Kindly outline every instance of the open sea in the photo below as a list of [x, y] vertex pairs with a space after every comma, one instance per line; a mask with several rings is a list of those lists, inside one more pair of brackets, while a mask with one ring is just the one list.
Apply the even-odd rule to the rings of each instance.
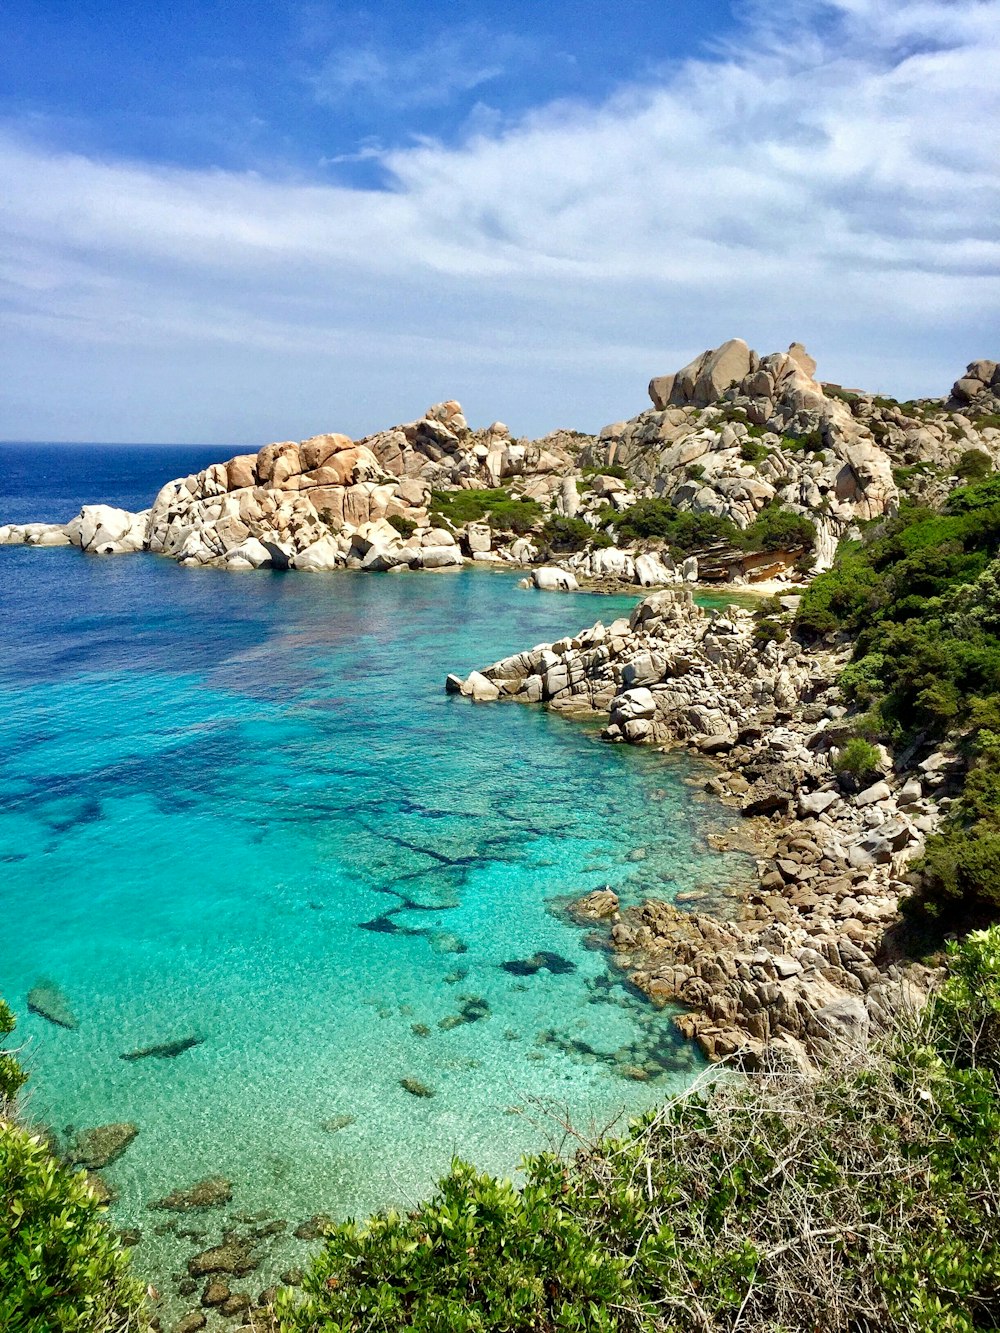
[[[307, 1255], [290, 1230], [318, 1211], [342, 1217], [419, 1199], [456, 1154], [509, 1176], [524, 1152], [559, 1143], [563, 1116], [586, 1130], [660, 1102], [699, 1070], [697, 1054], [560, 910], [564, 901], [609, 883], [627, 903], [707, 886], [714, 892], [746, 873], [743, 857], [710, 851], [705, 835], [728, 828], [733, 815], [699, 791], [694, 760], [601, 743], [596, 727], [513, 704], [478, 705], [444, 694], [444, 677], [628, 612], [637, 599], [518, 590], [517, 574], [483, 569], [402, 576], [189, 570], [158, 556], [85, 557], [75, 549], [0, 548], [0, 992], [18, 1014], [31, 1117], [61, 1135], [110, 1122], [135, 1121], [139, 1136], [103, 1176], [117, 1193], [113, 1220], [142, 1230], [134, 1261], [138, 1271], [163, 1283], [201, 1243], [162, 1228], [172, 1215], [148, 1212], [148, 1202], [209, 1175], [233, 1181], [233, 1205], [197, 1221], [207, 1245], [235, 1213], [288, 1221], [290, 1229], [269, 1241], [253, 1290]], [[163, 482], [241, 451], [237, 448], [0, 445], [0, 521], [69, 520], [84, 501], [146, 508]], [[58, 986], [79, 1022], [71, 1031], [26, 1011], [26, 993], [40, 981]], [[173, 1058], [121, 1059], [124, 1054], [189, 1037], [197, 1042]], [[431, 1096], [407, 1092], [400, 1079], [417, 1080]]]

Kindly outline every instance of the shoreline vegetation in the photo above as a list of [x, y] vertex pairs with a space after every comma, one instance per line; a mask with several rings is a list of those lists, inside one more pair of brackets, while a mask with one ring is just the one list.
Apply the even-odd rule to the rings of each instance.
[[[147, 549], [195, 566], [393, 571], [477, 563], [524, 565], [535, 588], [655, 588], [629, 616], [514, 655], [446, 685], [476, 705], [510, 699], [603, 718], [607, 741], [693, 750], [716, 766], [705, 787], [739, 814], [758, 848], [757, 873], [741, 902], [723, 917], [653, 900], [625, 912], [607, 889], [584, 897], [570, 911], [651, 1000], [685, 1006], [676, 1023], [728, 1072], [572, 1158], [533, 1157], [521, 1190], [458, 1162], [430, 1201], [359, 1224], [313, 1219], [325, 1247], [297, 1286], [239, 1302], [245, 1326], [291, 1333], [405, 1327], [428, 1330], [971, 1329], [995, 1327], [999, 1297], [1000, 1027], [1000, 768], [1000, 366], [974, 361], [946, 399], [905, 404], [815, 381], [815, 365], [800, 345], [762, 359], [736, 339], [649, 385], [654, 408], [593, 438], [563, 431], [542, 441], [515, 441], [502, 423], [472, 433], [454, 402], [360, 444], [332, 435], [270, 447], [167, 485], [144, 515], [87, 506], [72, 524], [0, 527], [0, 544], [74, 545], [98, 555]], [[144, 1327], [97, 1196], [16, 1126], [17, 1060], [2, 1058], [4, 1188], [16, 1202], [0, 1231], [0, 1273], [17, 1275], [5, 1313], [11, 1333]], [[698, 583], [738, 590], [762, 580], [774, 591], [754, 608], [700, 609], [691, 595]], [[230, 1253], [193, 1276], [237, 1275], [248, 1241], [228, 1238]], [[207, 1287], [176, 1333], [217, 1326]], [[33, 1224], [45, 1242], [24, 1259]]]

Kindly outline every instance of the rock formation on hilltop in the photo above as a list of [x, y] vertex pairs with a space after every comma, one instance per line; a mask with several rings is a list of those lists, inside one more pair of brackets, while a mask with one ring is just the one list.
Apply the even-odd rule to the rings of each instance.
[[[828, 567], [840, 538], [857, 531], [856, 524], [894, 514], [903, 484], [922, 500], [946, 490], [970, 456], [987, 468], [1000, 461], [999, 371], [994, 361], [973, 362], [949, 399], [899, 403], [817, 381], [815, 363], [801, 344], [761, 357], [738, 338], [649, 383], [652, 407], [593, 436], [559, 430], [539, 440], [514, 439], [503, 423], [471, 431], [457, 401], [438, 403], [417, 420], [355, 441], [336, 433], [274, 444], [166, 484], [148, 513], [132, 514], [106, 506], [87, 506], [72, 523], [0, 526], [0, 544], [75, 545], [98, 555], [149, 548], [186, 564], [211, 564], [230, 569], [277, 567], [303, 570], [440, 568], [473, 560], [560, 564], [566, 576], [542, 581], [553, 587], [593, 578], [651, 586], [700, 579], [752, 581]], [[692, 515], [682, 542], [672, 516]], [[794, 533], [798, 539], [782, 546], [780, 532]], [[775, 513], [801, 523], [771, 523]]]

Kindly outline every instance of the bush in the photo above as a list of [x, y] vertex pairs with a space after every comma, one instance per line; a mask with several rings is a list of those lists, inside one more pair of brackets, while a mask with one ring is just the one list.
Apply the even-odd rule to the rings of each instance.
[[[108, 1226], [84, 1172], [72, 1173], [55, 1159], [43, 1141], [13, 1122], [11, 1100], [26, 1079], [10, 1052], [0, 1054], [0, 1328], [5, 1333], [135, 1333], [147, 1327], [141, 1286], [130, 1275], [128, 1258]], [[0, 1038], [12, 1033], [15, 1023], [6, 1004], [0, 999]]]
[[815, 524], [807, 517], [773, 504], [765, 507], [751, 526], [743, 532], [738, 544], [748, 551], [794, 551], [811, 549], [815, 541], [817, 532]]
[[6, 1003], [0, 998], [0, 1118], [4, 1116], [5, 1107], [8, 1103], [12, 1103], [18, 1091], [25, 1082], [27, 1077], [13, 1054], [4, 1049], [6, 1038], [15, 1030], [15, 1019]]
[[760, 649], [772, 641], [782, 643], [786, 641], [788, 636], [787, 628], [779, 621], [773, 618], [766, 616], [757, 620], [753, 632], [753, 643]]
[[411, 1209], [333, 1227], [300, 1292], [282, 1292], [278, 1303], [283, 1333], [345, 1333], [349, 1330], [399, 1329], [467, 1333], [689, 1333], [728, 1329], [747, 1333], [815, 1327], [829, 1333], [881, 1330], [959, 1333], [996, 1326], [996, 1297], [1000, 1284], [1000, 1109], [996, 1037], [1000, 1004], [1000, 935], [993, 930], [950, 952], [950, 979], [920, 1018], [897, 1017], [881, 1045], [831, 1062], [816, 1078], [786, 1067], [715, 1082], [635, 1121], [622, 1136], [587, 1145], [569, 1162], [549, 1153], [527, 1159], [523, 1191], [457, 1162], [433, 1198]]
[[666, 540], [672, 548], [684, 554], [718, 541], [734, 542], [740, 535], [739, 530], [730, 520], [711, 514], [680, 511], [668, 501], [660, 498], [646, 498], [638, 501], [621, 514], [610, 507], [598, 516], [601, 522], [607, 521], [614, 525], [620, 537], [631, 541], [658, 538]]
[[743, 461], [755, 464], [763, 460], [771, 455], [772, 450], [753, 438], [746, 438], [740, 445], [740, 456]]
[[399, 514], [390, 515], [387, 522], [406, 540], [416, 532], [418, 526], [416, 521]]
[[546, 521], [541, 530], [541, 537], [551, 550], [558, 552], [577, 551], [584, 549], [595, 535], [594, 530], [588, 523], [581, 519], [559, 516], [552, 516]]
[[832, 768], [836, 773], [850, 776], [860, 781], [864, 781], [875, 776], [879, 771], [882, 760], [877, 749], [861, 737], [855, 736], [850, 739], [832, 762]]
[[988, 454], [979, 449], [969, 449], [964, 452], [955, 463], [954, 468], [955, 475], [969, 482], [979, 481], [991, 474], [993, 470], [992, 461]]
[[495, 531], [510, 532], [521, 535], [531, 532], [539, 525], [544, 513], [540, 503], [532, 499], [514, 499], [505, 488], [446, 491], [433, 490], [431, 494], [431, 519], [458, 529], [468, 523], [486, 519]]
[[581, 469], [581, 475], [585, 478], [593, 478], [601, 476], [608, 476], [625, 482], [629, 481], [629, 475], [627, 470], [624, 466], [617, 464], [609, 464], [598, 466], [589, 466]]

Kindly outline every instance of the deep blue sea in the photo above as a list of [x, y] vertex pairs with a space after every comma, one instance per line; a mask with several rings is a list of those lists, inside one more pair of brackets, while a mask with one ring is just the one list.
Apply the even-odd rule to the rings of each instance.
[[[419, 1198], [455, 1153], [509, 1175], [522, 1153], [559, 1139], [554, 1109], [585, 1128], [655, 1103], [690, 1080], [699, 1062], [664, 1015], [634, 993], [558, 903], [609, 883], [628, 901], [735, 881], [746, 869], [741, 858], [708, 850], [706, 835], [732, 819], [699, 790], [693, 760], [601, 743], [596, 728], [517, 704], [476, 705], [443, 692], [444, 676], [627, 612], [636, 599], [520, 591], [516, 575], [482, 569], [400, 576], [190, 570], [157, 556], [86, 557], [74, 549], [0, 548], [0, 921], [0, 991], [19, 1014], [33, 1117], [58, 1131], [132, 1119], [140, 1135], [105, 1177], [119, 1193], [113, 1217], [144, 1229], [135, 1262], [142, 1273], [175, 1270], [193, 1246], [153, 1227], [147, 1201], [212, 1174], [234, 1181], [234, 1211], [297, 1221], [321, 1210], [341, 1217]], [[0, 520], [68, 520], [85, 500], [145, 508], [161, 484], [238, 449], [0, 445]], [[80, 1023], [69, 1031], [26, 1011], [26, 991], [43, 979], [60, 987]], [[130, 1050], [191, 1035], [200, 1042], [173, 1059], [121, 1060]], [[302, 1258], [301, 1242], [277, 1240], [255, 1282]], [[414, 1097], [400, 1079], [418, 1079], [435, 1095]], [[548, 967], [508, 969], [544, 950]]]

